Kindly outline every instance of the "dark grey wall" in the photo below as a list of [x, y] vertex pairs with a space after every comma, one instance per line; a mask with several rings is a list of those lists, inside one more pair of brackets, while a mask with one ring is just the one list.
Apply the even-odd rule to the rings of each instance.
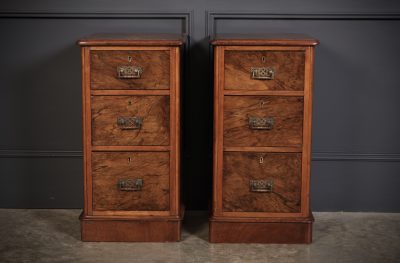
[[1, 121], [0, 140], [0, 207], [59, 208], [76, 208], [82, 206], [82, 172], [80, 58], [79, 48], [75, 44], [77, 39], [92, 33], [119, 32], [157, 32], [188, 33], [191, 39], [188, 51], [188, 78], [184, 98], [185, 139], [183, 189], [186, 206], [189, 210], [207, 209], [211, 195], [212, 91], [210, 83], [210, 69], [208, 36], [217, 33], [298, 32], [310, 34], [321, 41], [316, 51], [312, 179], [312, 208], [317, 211], [400, 211], [400, 195], [397, 188], [400, 184], [400, 102], [400, 56], [398, 50], [400, 46], [400, 1], [351, 0], [326, 1], [310, 0], [300, 2], [295, 0], [255, 1], [229, 1], [159, 0], [137, 1], [126, 0], [104, 1], [87, 0], [61, 1], [29, 1], [15, 0], [0, 2], [0, 117]]

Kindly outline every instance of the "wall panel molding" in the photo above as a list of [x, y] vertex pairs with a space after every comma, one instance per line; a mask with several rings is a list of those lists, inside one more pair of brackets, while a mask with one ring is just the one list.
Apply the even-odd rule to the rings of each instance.
[[0, 158], [82, 158], [83, 156], [83, 152], [78, 150], [13, 150], [9, 149], [11, 150], [0, 150]]
[[[376, 20], [380, 21], [395, 20], [400, 20], [400, 12], [386, 12], [382, 13], [370, 12], [334, 13], [303, 13], [267, 12], [252, 11], [248, 12], [226, 11], [216, 11], [210, 10], [206, 12], [206, 18], [205, 35], [213, 38], [217, 32], [217, 20]], [[312, 161], [361, 161], [384, 162], [400, 162], [400, 153], [359, 153], [331, 152], [327, 151], [325, 152], [313, 152], [312, 157]], [[212, 51], [210, 46], [210, 48], [210, 54]], [[210, 64], [211, 60], [212, 56], [210, 56]]]
[[[53, 10], [39, 10], [35, 11], [19, 10], [9, 10], [5, 11], [0, 11], [0, 19], [136, 19], [149, 20], [154, 19], [169, 20], [173, 19], [182, 21], [182, 34], [186, 34], [188, 37], [185, 50], [185, 61], [189, 66], [190, 56], [190, 37], [193, 33], [194, 23], [194, 11], [165, 11], [161, 10], [157, 11], [134, 11], [112, 12], [101, 11], [83, 12], [77, 12]], [[83, 153], [79, 150], [31, 150], [9, 149], [0, 149], [0, 158], [83, 158]], [[188, 78], [189, 70], [185, 70], [185, 82], [188, 83]]]
[[[400, 162], [400, 153], [351, 153], [329, 152], [314, 152], [312, 156], [312, 161], [363, 161], [386, 162]], [[0, 150], [0, 158], [82, 158], [83, 154], [80, 150], [10, 150]]]
[[184, 29], [182, 33], [189, 35], [193, 34], [193, 16], [194, 12], [193, 10], [189, 11], [135, 11], [113, 12], [100, 11], [90, 12], [66, 12], [54, 10], [26, 11], [24, 10], [11, 10], [7, 11], [0, 11], [0, 18], [27, 19], [25, 18], [34, 19], [179, 19], [184, 21]]
[[[320, 73], [316, 79], [326, 87], [315, 94], [324, 108], [313, 122], [318, 123], [312, 157], [313, 173], [312, 192], [315, 209], [335, 211], [400, 211], [398, 190], [400, 165], [400, 149], [396, 139], [396, 133], [400, 127], [395, 121], [399, 107], [396, 102], [399, 92], [396, 85], [399, 81], [396, 71], [399, 65], [395, 57], [400, 38], [396, 31], [400, 18], [400, 3], [381, 4], [376, 1], [362, 4], [339, 1], [327, 5], [314, 0], [302, 7], [289, 6], [287, 1], [272, 3], [267, 8], [264, 1], [255, 1], [250, 8], [243, 2], [224, 1], [220, 2], [173, 1], [176, 5], [164, 1], [154, 5], [149, 2], [120, 1], [93, 5], [87, 2], [72, 1], [61, 5], [48, 1], [26, 2], [5, 0], [0, 9], [0, 19], [3, 35], [7, 41], [3, 41], [2, 65], [9, 68], [1, 82], [3, 86], [1, 90], [3, 120], [6, 124], [0, 146], [1, 202], [2, 207], [34, 208], [41, 207], [57, 208], [78, 207], [82, 204], [82, 151], [80, 145], [80, 98], [80, 76], [79, 49], [75, 44], [77, 38], [91, 33], [117, 30], [141, 32], [145, 28], [153, 32], [181, 32], [189, 35], [185, 48], [185, 82], [183, 118], [185, 122], [183, 132], [186, 146], [183, 153], [183, 165], [182, 195], [189, 210], [206, 210], [212, 191], [212, 132], [210, 124], [212, 117], [212, 50], [207, 37], [226, 32], [259, 32], [266, 28], [277, 31], [283, 28], [291, 32], [303, 31], [306, 26], [313, 25], [309, 33], [333, 41], [319, 49], [318, 67]], [[341, 88], [332, 93], [325, 93], [335, 86], [346, 82], [332, 83], [329, 71], [340, 65], [347, 65], [339, 71], [350, 75], [348, 86], [359, 85], [356, 89]], [[343, 103], [344, 110], [332, 111], [324, 103], [331, 98], [335, 101], [353, 96], [358, 104], [351, 104], [351, 99], [346, 99]], [[52, 130], [49, 122], [57, 113], [66, 118], [71, 116], [65, 127], [74, 129], [72, 133], [62, 130], [59, 122], [54, 123], [56, 129]], [[58, 77], [56, 67], [68, 71], [72, 77], [56, 89], [52, 87]], [[385, 124], [377, 134], [374, 129], [363, 132], [375, 116]], [[385, 74], [385, 87], [378, 77], [365, 78], [365, 74], [372, 72], [374, 65], [380, 65], [376, 72]], [[332, 114], [332, 125], [340, 121], [339, 132], [324, 125], [326, 112]], [[72, 107], [73, 111], [62, 110], [51, 112], [58, 99], [63, 99], [63, 107]], [[58, 95], [57, 89], [63, 89], [63, 96], [68, 95], [68, 102], [61, 97], [44, 104], [48, 100]], [[22, 116], [31, 123], [40, 123], [40, 126], [18, 124]], [[33, 48], [20, 51], [31, 38]], [[370, 52], [365, 60], [357, 61], [357, 57], [363, 58], [363, 52]], [[357, 107], [352, 114], [344, 115], [350, 107]], [[366, 92], [363, 96], [356, 96], [362, 89]], [[48, 73], [49, 81], [41, 86]], [[374, 85], [379, 85], [379, 93], [374, 90]], [[50, 133], [58, 135], [46, 138]], [[352, 145], [353, 136], [358, 139]], [[35, 111], [24, 114], [35, 107]], [[57, 38], [53, 44], [51, 38]], [[348, 57], [356, 51], [354, 57]], [[65, 90], [73, 85], [72, 90]]]
[[205, 35], [207, 36], [214, 37], [216, 32], [216, 20], [228, 20], [232, 19], [241, 20], [241, 19], [246, 20], [400, 20], [400, 12], [387, 12], [383, 13], [365, 12], [341, 13], [293, 13], [263, 12], [252, 12], [220, 11], [206, 11], [206, 20]]
[[312, 161], [363, 161], [386, 162], [400, 162], [400, 154], [398, 153], [346, 153], [324, 152], [314, 152], [312, 155]]

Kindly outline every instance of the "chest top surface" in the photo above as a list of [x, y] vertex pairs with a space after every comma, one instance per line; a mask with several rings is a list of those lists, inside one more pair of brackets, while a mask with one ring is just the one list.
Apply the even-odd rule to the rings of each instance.
[[320, 43], [316, 39], [304, 34], [281, 34], [266, 33], [262, 34], [217, 34], [210, 44], [217, 46], [232, 45], [270, 45], [293, 46], [314, 46]]
[[78, 43], [81, 46], [156, 46], [180, 46], [184, 44], [186, 40], [186, 34], [94, 34], [79, 40]]

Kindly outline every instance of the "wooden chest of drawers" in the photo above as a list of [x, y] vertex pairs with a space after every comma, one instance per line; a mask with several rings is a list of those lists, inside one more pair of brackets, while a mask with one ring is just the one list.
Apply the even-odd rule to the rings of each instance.
[[210, 223], [210, 242], [269, 243], [310, 243], [313, 218], [309, 206], [310, 164], [311, 150], [311, 122], [312, 100], [313, 60], [314, 46], [319, 42], [303, 35], [226, 36], [216, 37], [212, 43], [214, 47], [214, 155], [213, 208]]
[[180, 102], [181, 56], [184, 38], [178, 35], [98, 35], [79, 41], [82, 51], [82, 60], [84, 163], [84, 208], [81, 218], [81, 235], [83, 241], [144, 241], [159, 242], [180, 240], [181, 224], [183, 213], [180, 201], [179, 181], [180, 177]]

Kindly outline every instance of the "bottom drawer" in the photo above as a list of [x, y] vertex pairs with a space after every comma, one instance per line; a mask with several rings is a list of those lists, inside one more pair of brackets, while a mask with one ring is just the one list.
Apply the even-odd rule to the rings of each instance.
[[93, 204], [93, 210], [98, 211], [165, 211], [169, 210], [169, 152], [92, 152], [92, 159]]
[[244, 152], [225, 152], [223, 163], [223, 182], [222, 184], [223, 212], [277, 212], [281, 213], [290, 212], [300, 212], [301, 206], [301, 153], [266, 153]]

